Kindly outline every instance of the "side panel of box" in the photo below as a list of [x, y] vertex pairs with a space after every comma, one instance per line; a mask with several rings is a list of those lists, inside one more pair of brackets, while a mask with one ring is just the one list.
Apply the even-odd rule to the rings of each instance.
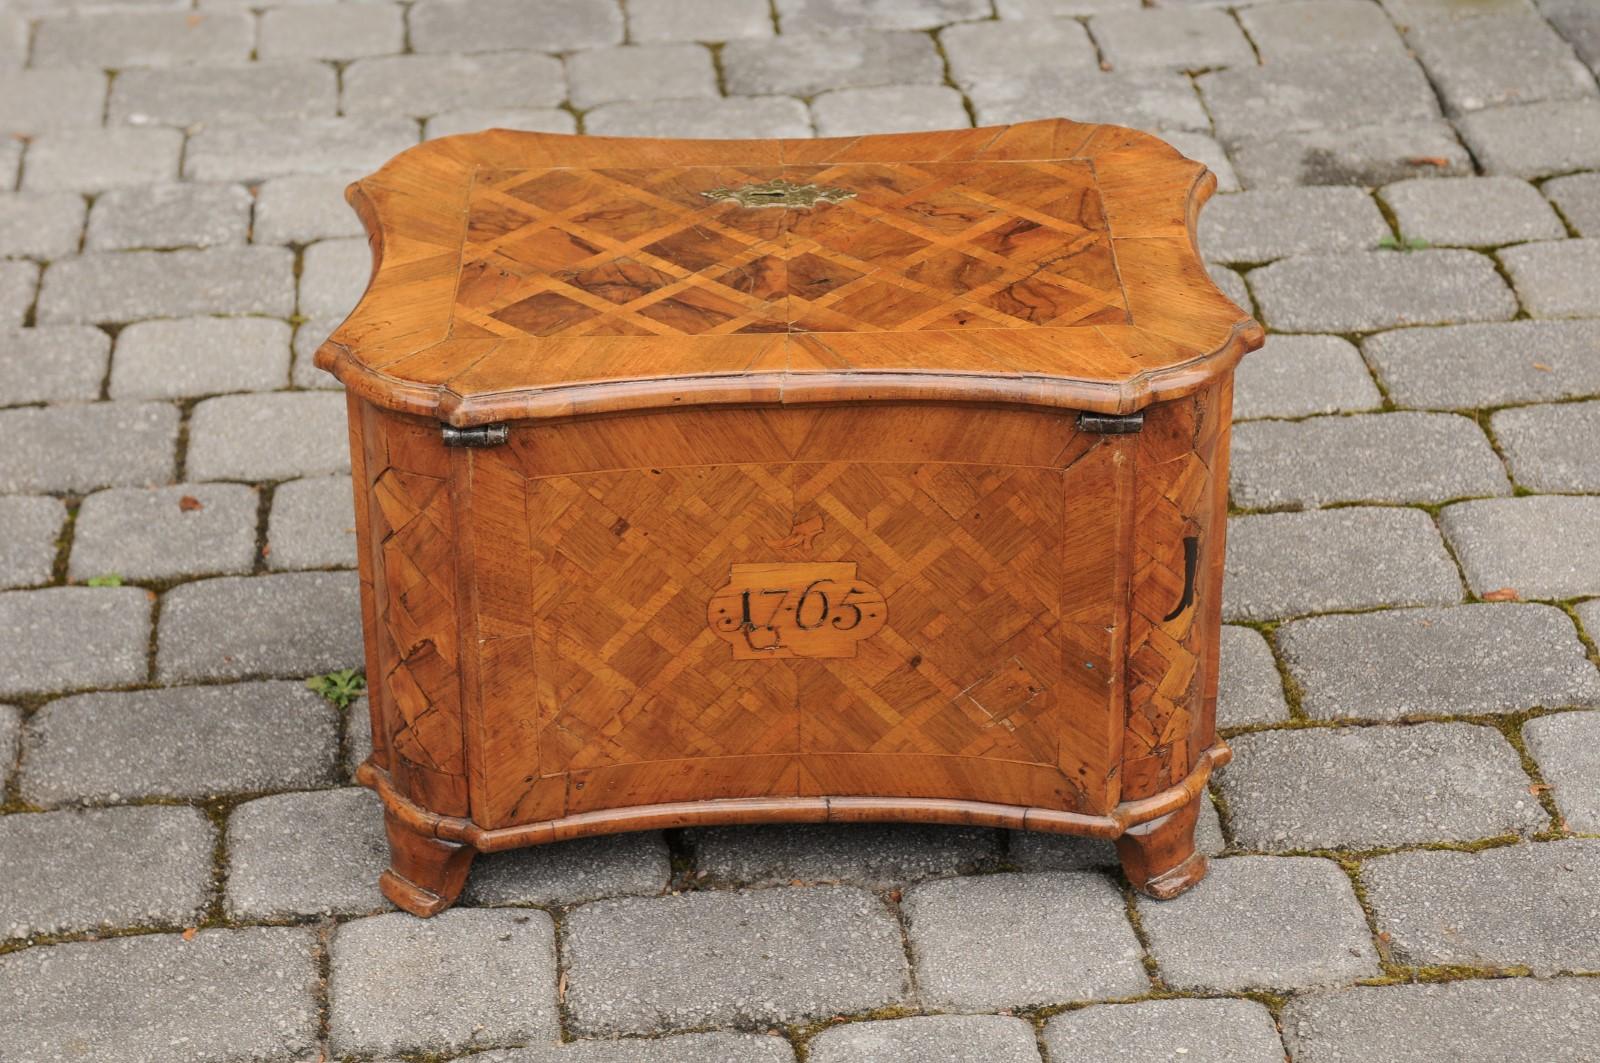
[[388, 749], [388, 768], [397, 789], [421, 806], [445, 815], [466, 815], [469, 809], [463, 735], [458, 622], [457, 518], [450, 485], [450, 458], [441, 443], [437, 424], [361, 404], [360, 490], [365, 496], [358, 533], [365, 571], [371, 575], [370, 610], [366, 610], [370, 686], [374, 687], [374, 746]]
[[1226, 453], [1229, 425], [1228, 381], [1222, 381], [1186, 398], [1150, 407], [1138, 437], [1131, 612], [1128, 646], [1128, 704], [1124, 751], [1122, 796], [1125, 801], [1145, 797], [1181, 782], [1213, 739], [1222, 558], [1226, 525]]

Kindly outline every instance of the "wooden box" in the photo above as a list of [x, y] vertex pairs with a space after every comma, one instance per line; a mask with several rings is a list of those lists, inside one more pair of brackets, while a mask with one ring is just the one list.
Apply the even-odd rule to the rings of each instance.
[[374, 749], [359, 778], [382, 794], [393, 855], [382, 888], [403, 909], [431, 915], [456, 899], [475, 853], [624, 830], [718, 823], [903, 820], [990, 825], [1116, 838], [1129, 880], [1149, 896], [1171, 897], [1204, 875], [1192, 832], [1208, 774], [1228, 756], [1213, 734], [1232, 367], [1262, 332], [1210, 282], [1194, 244], [1194, 221], [1215, 179], [1160, 140], [1125, 129], [1052, 120], [999, 128], [813, 141], [681, 141], [587, 138], [495, 131], [423, 144], [349, 190], [373, 243], [374, 277], [360, 305], [317, 354], [348, 388]]

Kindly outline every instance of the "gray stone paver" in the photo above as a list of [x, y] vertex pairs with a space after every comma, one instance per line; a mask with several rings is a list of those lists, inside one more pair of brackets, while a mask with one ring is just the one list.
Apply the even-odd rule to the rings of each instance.
[[377, 878], [390, 862], [380, 800], [364, 787], [269, 796], [241, 804], [230, 815], [227, 827], [229, 864], [224, 905], [233, 919], [270, 920], [309, 915], [371, 913], [390, 907], [378, 890]]
[[226, 247], [164, 253], [145, 251], [90, 254], [56, 262], [46, 269], [39, 296], [38, 317], [41, 323], [128, 322], [149, 318], [212, 314], [261, 314], [287, 318], [293, 311], [293, 256], [286, 248]]
[[21, 784], [24, 799], [44, 806], [77, 801], [97, 803], [146, 798], [205, 798], [213, 795], [307, 788], [335, 782], [338, 747], [335, 713], [327, 703], [296, 682], [267, 682], [116, 693], [84, 694], [51, 702], [29, 719]]
[[342, 60], [401, 52], [404, 46], [404, 11], [398, 4], [376, 3], [372, 4], [290, 5], [267, 10], [260, 18], [256, 51], [260, 59], [298, 58]]
[[113, 127], [53, 131], [41, 134], [30, 142], [23, 180], [24, 190], [66, 190], [91, 193], [109, 189], [176, 180], [184, 137], [178, 130], [147, 128]]
[[960, 128], [970, 124], [960, 93], [946, 86], [916, 85], [841, 90], [820, 95], [811, 104], [818, 136], [849, 136], [880, 132], [896, 132]]
[[250, 572], [255, 556], [258, 495], [251, 487], [232, 484], [183, 484], [155, 489], [117, 488], [93, 493], [80, 504], [67, 572], [75, 582], [112, 574], [131, 580], [158, 580], [190, 575]]
[[271, 394], [226, 396], [204, 400], [195, 407], [190, 417], [187, 473], [191, 479], [274, 480], [349, 471], [345, 402], [342, 395], [322, 393], [279, 393]]
[[343, 387], [334, 376], [316, 367], [314, 359], [316, 350], [335, 330], [342, 321], [343, 317], [325, 317], [304, 322], [296, 328], [293, 344], [294, 362], [291, 372], [291, 384], [297, 388], [319, 390], [337, 389]]
[[39, 20], [29, 58], [35, 67], [68, 66], [106, 68], [174, 66], [196, 64], [232, 65], [248, 59], [255, 37], [255, 21], [247, 11], [195, 13], [175, 11], [108, 11]]
[[1377, 186], [1415, 177], [1464, 176], [1474, 173], [1472, 159], [1448, 123], [1429, 118], [1378, 123], [1347, 128], [1323, 128], [1246, 138], [1230, 146], [1232, 161], [1241, 183], [1247, 188], [1303, 184]]
[[1289, 715], [1280, 674], [1277, 670], [1271, 649], [1260, 633], [1249, 628], [1227, 625], [1222, 628], [1220, 658], [1221, 675], [1217, 708], [1217, 726], [1232, 727], [1283, 720]]
[[698, 44], [685, 42], [651, 45], [640, 45], [580, 52], [567, 61], [567, 77], [572, 103], [581, 109], [608, 102], [713, 97], [717, 96], [717, 83], [710, 50]]
[[0, 587], [11, 588], [35, 586], [50, 583], [57, 552], [57, 540], [67, 516], [66, 506], [56, 498], [28, 496], [0, 496]]
[[1221, 145], [1209, 135], [1195, 131], [1165, 130], [1157, 134], [1185, 155], [1206, 165], [1218, 179], [1218, 191], [1222, 193], [1236, 192], [1240, 190], [1238, 178], [1227, 155]]
[[963, 873], [992, 867], [998, 860], [999, 833], [993, 830], [932, 825], [862, 824], [787, 824], [779, 826], [714, 828], [690, 833], [697, 855], [697, 867], [719, 880], [742, 885], [780, 884], [795, 881], [836, 881], [882, 888], [928, 877]]
[[986, 0], [904, 0], [894, 3], [863, 5], [847, 0], [776, 0], [776, 10], [787, 31], [800, 34], [839, 30], [880, 28], [889, 29], [926, 29], [944, 24], [989, 17], [990, 11]]
[[1007, 123], [1060, 115], [1062, 99], [1073, 99], [1073, 117], [1079, 121], [1119, 124], [1148, 131], [1174, 130], [1210, 133], [1212, 124], [1190, 79], [1177, 71], [1151, 70], [1115, 71], [1108, 73], [1068, 70], [1063, 72], [1053, 68], [1023, 71], [1013, 78], [977, 84], [969, 93], [980, 124]]
[[43, 260], [76, 253], [83, 233], [86, 205], [83, 196], [72, 191], [29, 193], [0, 197], [0, 257], [29, 257]]
[[[1183, 0], [1158, 11], [1134, 0], [652, 0], [424, 0], [402, 5], [199, 0], [196, 6], [32, 0], [0, 14], [0, 328], [0, 406], [0, 431], [0, 587], [1, 628], [0, 705], [0, 779], [29, 811], [0, 816], [0, 840], [35, 823], [202, 822], [194, 809], [165, 806], [34, 812], [31, 807], [224, 798], [231, 809], [222, 869], [189, 853], [149, 870], [148, 832], [63, 831], [56, 861], [16, 866], [52, 874], [61, 926], [179, 926], [194, 920], [156, 895], [181, 878], [237, 922], [348, 920], [386, 908], [372, 881], [385, 856], [373, 797], [341, 786], [369, 745], [365, 698], [341, 715], [301, 686], [308, 673], [361, 665], [354, 587], [354, 565], [341, 395], [310, 357], [366, 284], [370, 254], [343, 187], [417, 140], [496, 126], [590, 134], [724, 137], [842, 135], [1069, 116], [1154, 131], [1217, 172], [1221, 192], [1200, 216], [1201, 245], [1222, 290], [1281, 333], [1240, 365], [1237, 505], [1363, 505], [1233, 520], [1225, 600], [1229, 617], [1267, 619], [1404, 605], [1422, 608], [1290, 621], [1271, 636], [1307, 716], [1391, 723], [1411, 713], [1548, 713], [1523, 725], [1527, 745], [1569, 828], [1596, 831], [1595, 671], [1566, 617], [1541, 604], [1468, 605], [1442, 527], [1476, 596], [1508, 587], [1527, 598], [1600, 594], [1595, 498], [1498, 498], [1429, 514], [1369, 504], [1502, 491], [1476, 427], [1456, 418], [1395, 416], [1393, 409], [1466, 412], [1487, 429], [1519, 490], [1600, 493], [1594, 401], [1600, 398], [1600, 262], [1600, 93], [1600, 10], [1585, 0]], [[346, 982], [393, 1008], [388, 1028], [429, 1058], [502, 1043], [483, 1063], [775, 1063], [897, 1040], [910, 1058], [1053, 1058], [1276, 1058], [1270, 1022], [1252, 1001], [1179, 999], [1092, 1006], [1055, 1015], [1036, 1050], [1019, 1019], [990, 1016], [877, 1019], [874, 1007], [944, 1008], [903, 984], [905, 954], [849, 927], [894, 928], [894, 901], [855, 923], [797, 904], [800, 933], [756, 903], [763, 941], [673, 967], [660, 985], [693, 971], [661, 1021], [643, 1012], [604, 1030], [547, 1025], [530, 1038], [505, 1035], [499, 997], [555, 994], [552, 959], [418, 1008], [383, 934]], [[668, 888], [781, 905], [841, 882], [892, 893], [985, 883], [991, 870], [1115, 875], [1110, 843], [1052, 835], [865, 826], [669, 832], [620, 835], [480, 857], [462, 901], [516, 919], [532, 906], [673, 905]], [[0, 1058], [56, 1058], [77, 1024], [84, 1058], [314, 1058], [327, 998], [302, 929], [290, 964], [241, 948], [246, 975], [190, 960], [211, 930], [181, 947], [176, 934], [24, 950], [0, 960], [0, 1014], [20, 999], [5, 965], [34, 953], [62, 957], [28, 984], [65, 994], [0, 1034]], [[1349, 1059], [1561, 1060], [1593, 1055], [1593, 986], [1518, 980], [1313, 993], [1290, 1002], [1286, 1035], [1299, 1063]], [[1495, 782], [1508, 754], [1493, 729], [1447, 725], [1243, 733], [1235, 778], [1281, 744], [1351, 734], [1373, 744], [1351, 762], [1309, 764], [1262, 801], [1320, 791], [1329, 809], [1287, 832], [1305, 835], [1363, 818], [1376, 834], [1417, 823], [1418, 847], [1495, 828], [1508, 799], [1538, 811], [1539, 796]], [[1508, 896], [1514, 901], [1459, 940], [1554, 959], [1572, 873], [1532, 860], [1510, 872], [1458, 874], [1456, 913], [1421, 906], [1409, 942]], [[1187, 969], [1198, 983], [1244, 984], [1252, 967], [1294, 987], [1358, 957], [1318, 919], [1293, 943], [1297, 885], [1243, 902], [1224, 872], [1191, 894], [1223, 891], [1221, 926], [1247, 907], [1282, 936], [1226, 970], [1223, 935]], [[1289, 713], [1274, 651], [1257, 631], [1225, 629], [1218, 721], [1245, 730], [1282, 726]], [[70, 580], [103, 573], [159, 582], [161, 684], [282, 675], [286, 682], [47, 697], [148, 682], [153, 601], [143, 588], [50, 588], [64, 534]], [[995, 973], [966, 978], [974, 997], [1027, 981], [1027, 943], [1009, 931], [973, 950]], [[850, 1016], [822, 1033], [767, 1032], [781, 1006]], [[138, 942], [166, 942], [182, 965], [112, 960]], [[1468, 251], [1377, 252], [1388, 216], [1401, 239]], [[712, 949], [737, 932], [708, 917], [682, 939]], [[1236, 805], [1233, 842], [1260, 830], [1261, 801]], [[589, 981], [588, 1016], [630, 991]], [[1225, 845], [1209, 801], [1198, 832], [1204, 852]], [[1453, 793], [1470, 767], [1489, 779], [1457, 802], [1414, 793]], [[1169, 937], [1155, 944], [1164, 979], [1185, 970]], [[1470, 731], [1497, 753], [1420, 740]], [[1576, 607], [1590, 637], [1600, 634], [1600, 597]], [[474, 956], [470, 935], [443, 935], [439, 949]], [[828, 1000], [837, 963], [855, 1003]], [[751, 1027], [654, 1039], [665, 1028]]]
[[344, 189], [360, 175], [354, 172], [347, 174], [323, 175], [289, 175], [268, 180], [258, 188], [255, 205], [253, 239], [258, 244], [309, 243], [331, 237], [359, 236], [363, 231], [359, 219], [344, 199]]
[[1378, 194], [1395, 214], [1401, 239], [1422, 241], [1430, 245], [1485, 247], [1534, 240], [1563, 239], [1567, 231], [1544, 197], [1530, 183], [1509, 177], [1414, 179], [1385, 186]]
[[[571, 112], [552, 108], [542, 108], [509, 110], [473, 108], [447, 111], [427, 118], [424, 128], [424, 138], [429, 140], [444, 136], [476, 132], [488, 128], [504, 128], [524, 131], [566, 133], [576, 133], [576, 118]], [[612, 109], [631, 109], [636, 105], [613, 105]], [[728, 102], [721, 99], [705, 101], [714, 105]], [[783, 98], [785, 102], [799, 105], [799, 101]]]
[[1301, 707], [1311, 719], [1398, 719], [1412, 715], [1474, 715], [1517, 712], [1536, 707], [1600, 704], [1600, 674], [1588, 660], [1569, 618], [1557, 608], [1537, 604], [1501, 603], [1312, 618], [1290, 622], [1277, 630], [1277, 643], [1290, 672], [1302, 689]]
[[249, 226], [252, 198], [245, 186], [230, 184], [174, 184], [115, 189], [98, 196], [89, 217], [85, 246], [89, 250], [155, 249], [214, 246], [244, 242]]
[[1286, 2], [1261, 4], [1238, 9], [1240, 21], [1266, 62], [1284, 62], [1308, 56], [1322, 55], [1335, 50], [1341, 53], [1360, 51], [1403, 56], [1404, 45], [1395, 25], [1378, 6], [1364, 0], [1290, 0]]
[[169, 404], [153, 402], [113, 402], [20, 408], [0, 412], [0, 491], [87, 491], [97, 487], [167, 482], [172, 477], [179, 424], [179, 411]]
[[675, 41], [721, 41], [750, 37], [771, 37], [774, 31], [769, 5], [761, 0], [632, 0], [627, 7], [629, 37], [636, 42]]
[[204, 929], [188, 941], [177, 934], [144, 935], [31, 948], [0, 957], [0, 996], [10, 1017], [0, 1027], [0, 1057], [16, 1063], [127, 1063], [131, 1060], [212, 1059], [297, 1059], [314, 1052], [318, 1037], [317, 974], [314, 932], [303, 928]]
[[674, 101], [657, 101], [609, 104], [596, 108], [585, 116], [585, 128], [589, 134], [615, 136], [665, 136], [721, 138], [778, 137], [806, 137], [812, 135], [812, 127], [805, 104], [788, 96], [773, 95], [703, 100], [688, 108]]
[[423, 921], [405, 913], [391, 913], [348, 922], [334, 932], [328, 974], [328, 1024], [334, 1052], [404, 1052], [485, 1047], [511, 1042], [554, 1041], [558, 1029], [555, 1014], [555, 928], [548, 915], [537, 911], [481, 911], [463, 907]]
[[118, 334], [108, 389], [112, 398], [188, 398], [233, 391], [269, 390], [283, 386], [288, 378], [290, 354], [290, 326], [280, 319], [251, 317], [193, 317], [132, 323]]
[[554, 0], [534, 6], [518, 0], [421, 0], [409, 13], [410, 43], [415, 52], [479, 52], [495, 50], [570, 51], [620, 43], [624, 33], [624, 21], [619, 6], [602, 0]]
[[338, 74], [331, 64], [313, 61], [267, 62], [222, 68], [127, 69], [119, 73], [113, 85], [108, 108], [112, 122], [139, 125], [159, 124], [186, 127], [209, 122], [283, 118], [333, 117], [338, 105]]
[[1593, 598], [1576, 604], [1573, 608], [1578, 617], [1580, 627], [1588, 635], [1591, 642], [1596, 641], [1596, 636], [1600, 634], [1600, 598]]
[[720, 55], [728, 94], [736, 96], [779, 94], [805, 96], [832, 89], [870, 87], [887, 84], [941, 84], [943, 77], [942, 64], [931, 38], [921, 33], [868, 31], [849, 34], [779, 37], [769, 40], [739, 40], [727, 42]]
[[521, 1049], [485, 1052], [468, 1057], [473, 1063], [659, 1063], [664, 1059], [674, 1063], [794, 1063], [795, 1053], [788, 1041], [773, 1034], [718, 1032], [656, 1037], [578, 1040], [559, 1045], [542, 1045]]
[[1019, 83], [1028, 76], [1046, 70], [1093, 71], [1097, 66], [1096, 50], [1083, 23], [1071, 18], [1058, 18], [1029, 24], [1026, 33], [1019, 34], [1015, 26], [999, 20], [957, 24], [940, 32], [940, 42], [948, 59], [952, 77], [956, 84], [967, 90], [981, 86], [992, 90]]
[[566, 1003], [572, 1032], [588, 1035], [795, 1021], [869, 1010], [905, 1002], [910, 987], [899, 927], [882, 900], [854, 887], [803, 887], [734, 892], [694, 892], [664, 897], [606, 900], [579, 907], [566, 916], [563, 928], [563, 957], [568, 978]]
[[20, 261], [0, 261], [0, 327], [21, 325], [30, 307], [34, 302], [39, 280], [39, 268], [30, 262]]
[[1215, 123], [1219, 137], [1226, 146], [1272, 135], [1330, 128], [1339, 129], [1377, 124], [1425, 121], [1438, 116], [1438, 104], [1421, 67], [1403, 55], [1354, 53], [1311, 57], [1291, 63], [1246, 64], [1199, 76], [1197, 83]]
[[1037, 1063], [1040, 1059], [1033, 1028], [1022, 1018], [992, 1015], [937, 1015], [852, 1023], [825, 1030], [808, 1043], [808, 1063], [857, 1063], [879, 1060], [901, 1063]]
[[1234, 420], [1268, 417], [1292, 418], [1310, 415], [1370, 410], [1379, 407], [1383, 399], [1356, 347], [1342, 337], [1325, 335], [1271, 335], [1265, 346], [1240, 363], [1235, 373]]
[[1600, 317], [1600, 239], [1577, 239], [1527, 245], [1504, 249], [1497, 254], [1508, 272], [1519, 299], [1531, 316], [1538, 318]]
[[1237, 306], [1244, 310], [1253, 306], [1243, 275], [1236, 270], [1214, 263], [1207, 263], [1207, 272], [1214, 283]]
[[1392, 399], [1399, 406], [1429, 408], [1466, 408], [1600, 395], [1600, 321], [1519, 321], [1396, 330], [1366, 337], [1360, 346]]
[[213, 829], [202, 812], [188, 806], [150, 806], [22, 814], [0, 817], [0, 860], [8, 871], [0, 882], [0, 939], [139, 926], [189, 926], [204, 916], [212, 887]]
[[1593, 69], [1600, 68], [1600, 12], [1584, 0], [1536, 0], [1539, 11], [1572, 46], [1579, 56]]
[[1550, 100], [1592, 98], [1597, 94], [1593, 77], [1564, 40], [1534, 11], [1523, 16], [1488, 19], [1460, 19], [1423, 22], [1410, 28], [1406, 41], [1416, 52], [1450, 113], [1464, 113], [1492, 107]]
[[1535, 178], [1600, 167], [1600, 100], [1581, 99], [1544, 102], [1493, 108], [1466, 115], [1458, 123], [1461, 134], [1486, 173]]
[[[1378, 960], [1367, 925], [1349, 879], [1334, 862], [1316, 857], [1258, 857], [1212, 859], [1204, 889], [1194, 889], [1168, 902], [1138, 902], [1143, 928], [1163, 978], [1173, 988], [1227, 990], [1269, 987], [1283, 989], [1344, 984], [1379, 974]], [[1238, 919], [1239, 912], [1250, 912], [1249, 920]]]
[[271, 569], [354, 567], [356, 563], [354, 500], [349, 477], [331, 476], [289, 481], [279, 485], [273, 495], [267, 542], [267, 563]]
[[1093, 1006], [1056, 1015], [1046, 1023], [1043, 1040], [1053, 1058], [1081, 1063], [1203, 1063], [1283, 1063], [1283, 1048], [1272, 1015], [1258, 1002], [1235, 999], [1172, 999]]
[[1449, 506], [1441, 513], [1440, 524], [1457, 556], [1470, 587], [1479, 596], [1509, 587], [1523, 598], [1564, 598], [1600, 594], [1600, 497], [1547, 497], [1474, 500]]
[[106, 90], [107, 74], [102, 70], [87, 68], [57, 68], [53, 69], [14, 70], [0, 69], [0, 130], [13, 135], [34, 135], [50, 129], [98, 126]]
[[1201, 214], [1198, 241], [1208, 259], [1222, 262], [1259, 263], [1298, 254], [1331, 253], [1374, 249], [1392, 232], [1371, 197], [1358, 188], [1315, 187], [1266, 189], [1216, 197]]
[[1263, 851], [1345, 848], [1362, 849], [1436, 841], [1466, 841], [1514, 833], [1527, 834], [1547, 826], [1547, 816], [1529, 791], [1530, 783], [1513, 748], [1497, 730], [1465, 724], [1443, 723], [1402, 727], [1310, 728], [1239, 735], [1231, 741], [1236, 759], [1220, 773], [1221, 791], [1228, 801], [1233, 841], [1242, 848]]
[[1267, 620], [1318, 612], [1365, 609], [1381, 606], [1454, 604], [1462, 599], [1461, 581], [1434, 524], [1423, 511], [1364, 507], [1296, 513], [1263, 514], [1233, 518], [1229, 523], [1223, 608], [1226, 620]]
[[[148, 671], [147, 657], [152, 603], [147, 591], [132, 587], [54, 587], [0, 593], [0, 657], [9, 663], [0, 673], [0, 695], [54, 692], [144, 682]], [[83, 648], [93, 646], [93, 653], [85, 653]]]
[[1600, 712], [1574, 712], [1556, 714], [1531, 720], [1523, 726], [1523, 737], [1547, 784], [1551, 787], [1561, 816], [1568, 830], [1600, 834]]
[[1236, 21], [1225, 11], [1198, 8], [1166, 11], [1140, 10], [1102, 14], [1093, 18], [1091, 25], [1102, 54], [1115, 68], [1158, 67], [1194, 71], [1210, 68], [1255, 64], [1255, 55]]
[[[566, 93], [561, 62], [550, 56], [515, 53], [486, 53], [468, 56], [400, 55], [360, 60], [351, 64], [343, 73], [341, 103], [345, 113], [401, 114], [420, 116], [471, 108], [522, 108], [551, 107], [561, 102]], [[708, 65], [710, 53], [700, 50]]]
[[1283, 1033], [1297, 1063], [1368, 1063], [1379, 1058], [1388, 1063], [1430, 1063], [1447, 1058], [1454, 1063], [1580, 1063], [1590, 1056], [1595, 1037], [1600, 1036], [1600, 982], [1595, 979], [1539, 979], [1517, 978], [1372, 988], [1360, 987], [1333, 993], [1308, 994], [1291, 1001], [1284, 1011]]
[[1600, 493], [1600, 401], [1534, 406], [1498, 411], [1491, 419], [1491, 427], [1518, 484], [1539, 491]]
[[1236, 506], [1261, 509], [1287, 506], [1316, 506], [1345, 501], [1438, 502], [1460, 497], [1511, 494], [1511, 487], [1503, 465], [1480, 428], [1471, 419], [1455, 414], [1403, 412], [1315, 418], [1294, 422], [1257, 420], [1234, 428], [1230, 491]]
[[199, 181], [257, 181], [290, 174], [328, 174], [375, 170], [390, 158], [418, 141], [418, 131], [414, 121], [405, 118], [353, 115], [341, 117], [274, 118], [208, 123], [187, 139], [184, 155], [184, 176]]
[[1600, 875], [1600, 839], [1569, 840], [1503, 846], [1478, 852], [1422, 851], [1399, 853], [1365, 862], [1360, 875], [1377, 923], [1397, 961], [1417, 965], [1443, 964], [1487, 967], [1524, 966], [1537, 975], [1600, 970], [1600, 919], [1596, 919], [1594, 885]]
[[1365, 332], [1398, 326], [1510, 319], [1516, 313], [1516, 300], [1488, 257], [1469, 250], [1438, 250], [1357, 252], [1341, 255], [1310, 255], [1291, 258], [1252, 271], [1249, 280], [1265, 325], [1288, 332]]
[[344, 317], [355, 307], [369, 280], [372, 270], [371, 249], [363, 237], [320, 241], [305, 250], [300, 278], [298, 306], [301, 314], [308, 317]]
[[0, 786], [9, 785], [15, 763], [22, 725], [21, 714], [16, 707], [8, 705], [0, 705]]
[[226, 577], [183, 584], [163, 594], [156, 669], [157, 677], [165, 683], [265, 675], [304, 676], [360, 666], [363, 662], [356, 573], [350, 572], [302, 572], [253, 577]]
[[1540, 190], [1556, 207], [1578, 235], [1588, 237], [1600, 236], [1600, 174], [1586, 173], [1556, 178], [1545, 182]]
[[20, 141], [14, 139], [0, 140], [0, 191], [12, 191], [16, 185], [23, 145]]
[[1122, 897], [1110, 880], [1097, 872], [1046, 872], [965, 877], [926, 883], [907, 891], [904, 904], [908, 934], [922, 1000], [929, 1005], [952, 1009], [982, 1010], [1130, 996], [1145, 992], [1149, 984], [1141, 960], [1142, 951], [1130, 925]]
[[[477, 857], [463, 896], [470, 903], [480, 905], [571, 905], [608, 897], [662, 894], [672, 873], [668, 849], [659, 832], [636, 832], [573, 840]], [[352, 706], [352, 731], [357, 729], [354, 719], [367, 716], [365, 702]]]

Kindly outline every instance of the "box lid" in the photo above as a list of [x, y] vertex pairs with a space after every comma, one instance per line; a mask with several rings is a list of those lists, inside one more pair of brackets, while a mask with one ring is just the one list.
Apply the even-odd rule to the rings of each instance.
[[1214, 287], [1195, 248], [1195, 216], [1216, 185], [1208, 170], [1147, 133], [1057, 119], [981, 129], [832, 139], [721, 141], [583, 137], [495, 130], [432, 141], [407, 151], [347, 190], [371, 237], [375, 272], [359, 305], [317, 352], [317, 363], [371, 402], [464, 426], [507, 420], [710, 403], [792, 403], [909, 399], [1017, 403], [1121, 414], [1197, 388], [1262, 342], [1261, 327]]

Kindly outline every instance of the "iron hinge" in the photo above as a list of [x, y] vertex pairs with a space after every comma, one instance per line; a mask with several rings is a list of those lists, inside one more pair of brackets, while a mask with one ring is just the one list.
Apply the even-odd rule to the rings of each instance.
[[483, 448], [504, 444], [508, 439], [509, 427], [504, 423], [473, 426], [463, 428], [446, 424], [440, 425], [443, 444], [447, 447], [464, 447]]
[[1142, 428], [1144, 420], [1144, 411], [1124, 415], [1115, 415], [1087, 412], [1079, 413], [1077, 423], [1080, 431], [1104, 434], [1130, 434], [1139, 432]]

